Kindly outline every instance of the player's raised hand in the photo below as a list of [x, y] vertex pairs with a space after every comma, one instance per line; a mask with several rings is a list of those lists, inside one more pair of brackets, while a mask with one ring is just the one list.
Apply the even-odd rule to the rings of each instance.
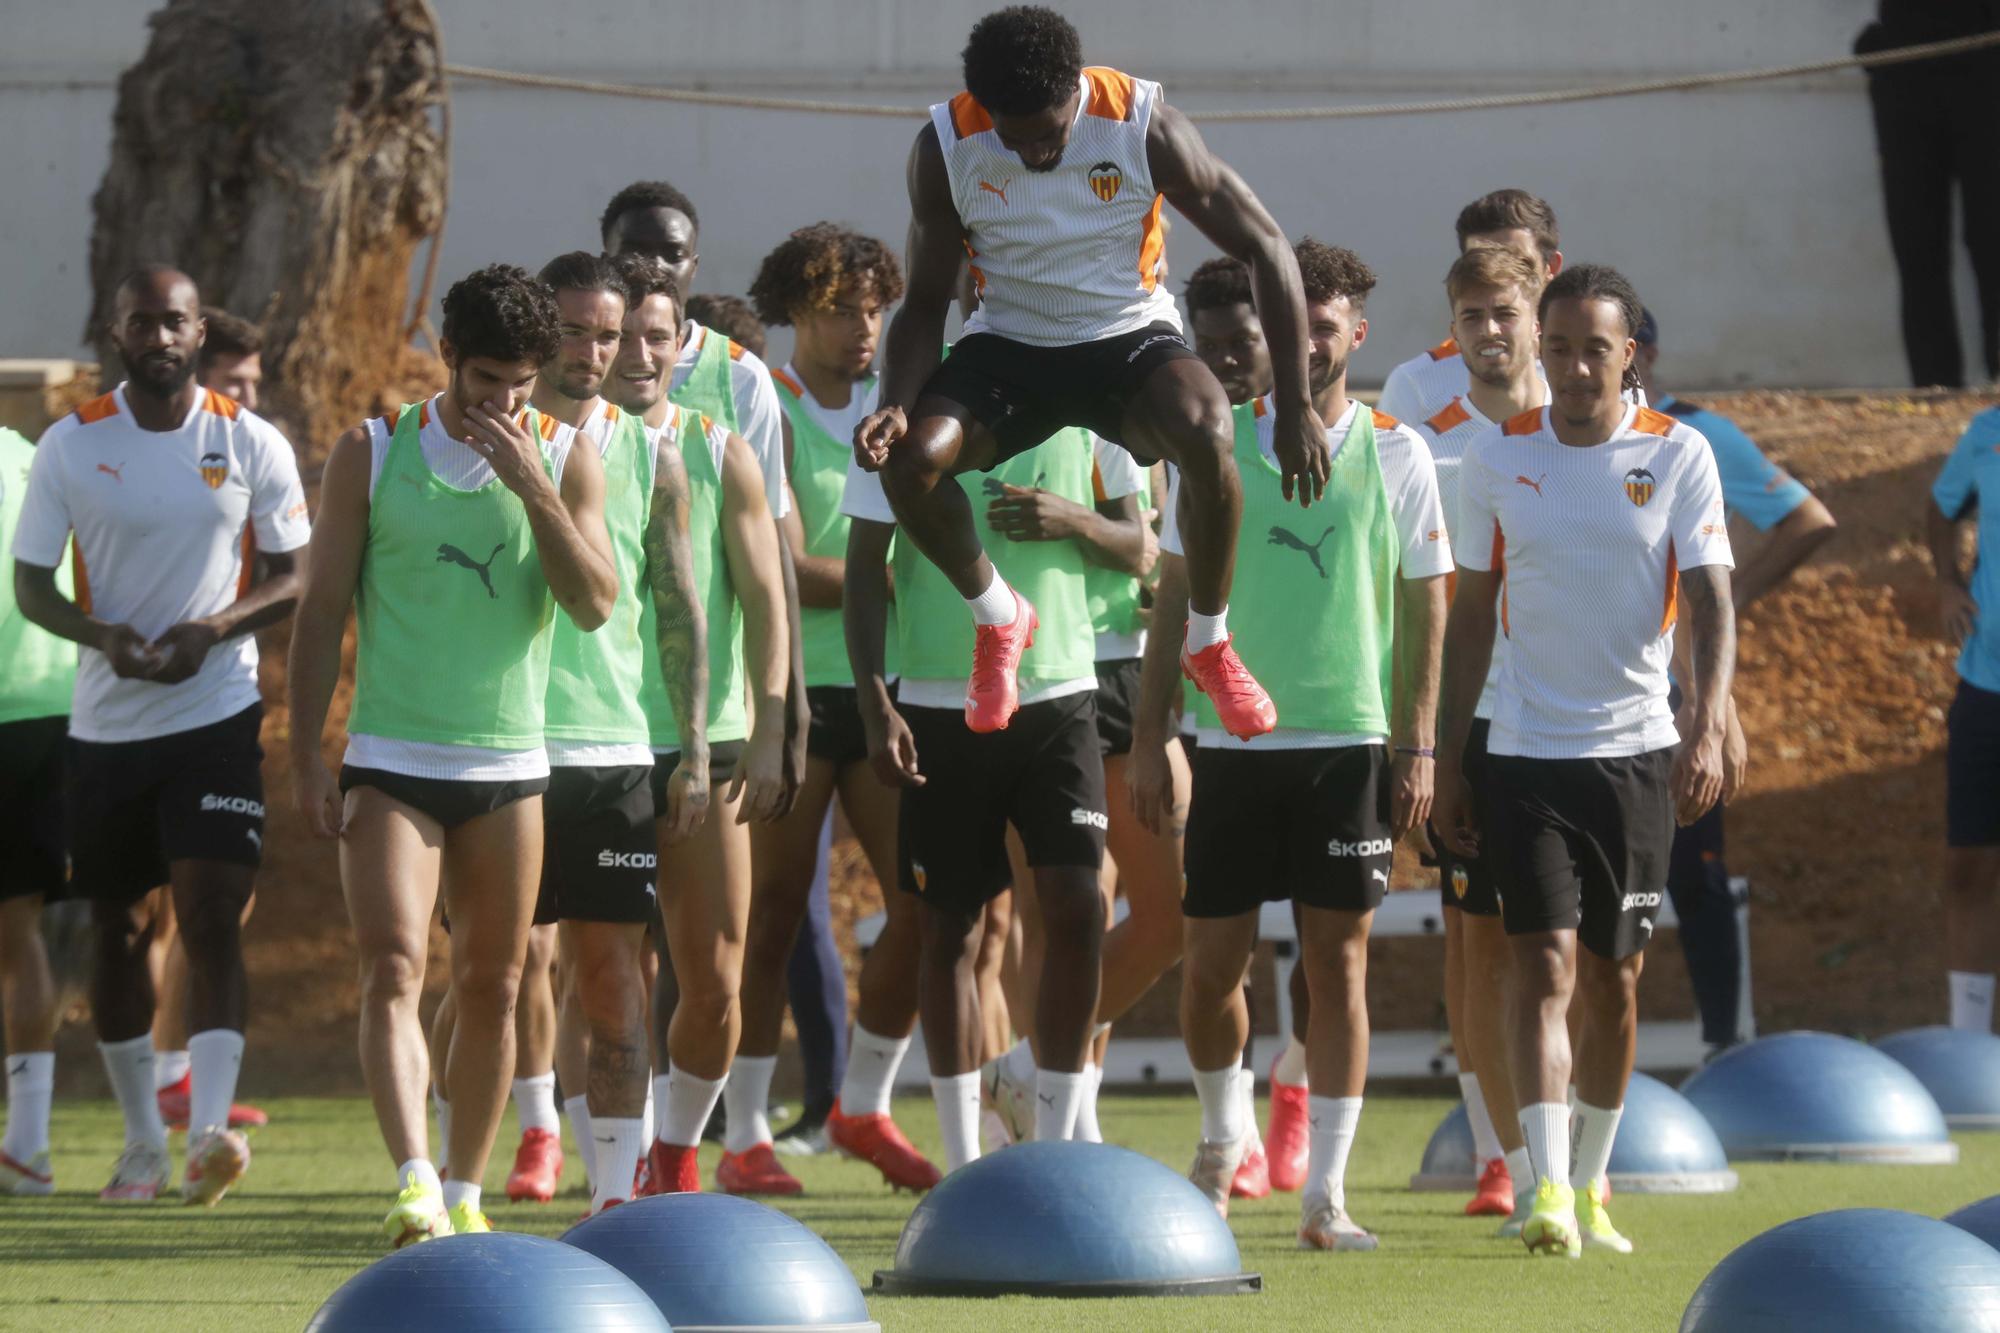
[[467, 428], [465, 443], [490, 463], [502, 484], [517, 495], [525, 495], [538, 488], [554, 486], [545, 469], [540, 442], [520, 420], [504, 411], [500, 404], [486, 402], [466, 409], [464, 415]]
[[1301, 410], [1278, 410], [1273, 425], [1273, 446], [1282, 474], [1282, 490], [1287, 501], [1296, 498], [1302, 507], [1308, 507], [1323, 494], [1330, 472], [1330, 454], [1324, 426], [1315, 410], [1308, 406]]
[[906, 434], [908, 427], [907, 416], [901, 407], [890, 406], [875, 411], [862, 420], [856, 428], [854, 438], [854, 452], [857, 461], [864, 470], [871, 472], [878, 471], [886, 462], [891, 447]]

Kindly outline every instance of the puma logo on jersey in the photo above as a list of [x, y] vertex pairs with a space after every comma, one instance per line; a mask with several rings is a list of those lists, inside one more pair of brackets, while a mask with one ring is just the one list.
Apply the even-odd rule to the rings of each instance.
[[997, 195], [1004, 205], [1007, 201], [1006, 190], [1011, 183], [1011, 177], [1004, 179], [998, 186], [982, 179], [978, 183], [979, 189]]
[[597, 855], [596, 864], [598, 868], [617, 869], [654, 869], [657, 864], [657, 855], [652, 853], [626, 853], [602, 850]]
[[1546, 480], [1546, 472], [1539, 479], [1531, 480], [1521, 475], [1516, 475], [1515, 482], [1531, 489], [1536, 493], [1538, 497], [1542, 496], [1542, 485]]
[[265, 807], [261, 802], [244, 797], [219, 795], [211, 793], [201, 797], [200, 808], [202, 812], [222, 812], [247, 815], [261, 819], [265, 814]]
[[122, 471], [124, 464], [114, 466], [101, 462], [96, 465], [96, 472], [109, 475], [122, 485]]
[[1281, 526], [1274, 525], [1270, 529], [1267, 544], [1280, 546], [1299, 551], [1305, 554], [1320, 577], [1325, 580], [1328, 576], [1320, 557], [1320, 548], [1336, 529], [1334, 525], [1328, 525], [1318, 540], [1308, 545], [1300, 536]]
[[497, 544], [484, 562], [476, 561], [452, 544], [443, 543], [438, 546], [437, 562], [455, 564], [472, 570], [477, 573], [490, 598], [497, 599], [497, 594], [490, 580], [489, 570], [493, 561], [504, 548], [506, 543]]

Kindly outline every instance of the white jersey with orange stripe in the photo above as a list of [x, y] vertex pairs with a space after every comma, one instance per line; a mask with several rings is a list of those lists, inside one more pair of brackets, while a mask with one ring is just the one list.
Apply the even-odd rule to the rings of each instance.
[[1648, 753], [1675, 744], [1678, 738], [1667, 698], [1680, 569], [1733, 565], [1718, 472], [1707, 440], [1690, 426], [1653, 409], [1631, 405], [1607, 442], [1587, 448], [1563, 445], [1550, 427], [1547, 408], [1534, 409], [1479, 433], [1467, 446], [1460, 470], [1459, 565], [1468, 571], [1502, 570], [1501, 626], [1509, 641], [1494, 704], [1489, 753], [1537, 758], [1612, 758]]
[[1455, 339], [1449, 339], [1396, 366], [1385, 382], [1377, 403], [1378, 409], [1405, 422], [1425, 422], [1469, 391], [1470, 375]]
[[[149, 431], [135, 423], [123, 383], [52, 424], [41, 438], [30, 473], [12, 554], [23, 563], [53, 568], [73, 548], [76, 600], [98, 620], [129, 625], [150, 640], [172, 626], [218, 613], [244, 593], [254, 550], [285, 554], [305, 545], [311, 532], [293, 448], [274, 426], [225, 395], [202, 389], [185, 419], [171, 431]], [[78, 739], [99, 743], [143, 740], [194, 729], [228, 718], [259, 701], [255, 636], [241, 634], [214, 646], [192, 678], [172, 685], [119, 678], [102, 652], [81, 647], [69, 731]]]
[[982, 302], [965, 324], [965, 333], [987, 332], [1037, 346], [1061, 346], [1098, 341], [1159, 323], [1181, 328], [1173, 297], [1161, 281], [1164, 259], [1160, 195], [1153, 185], [1146, 137], [1161, 85], [1103, 67], [1088, 67], [1081, 74], [1078, 109], [1063, 156], [1053, 169], [1032, 172], [1002, 143], [988, 112], [966, 92], [930, 109]]

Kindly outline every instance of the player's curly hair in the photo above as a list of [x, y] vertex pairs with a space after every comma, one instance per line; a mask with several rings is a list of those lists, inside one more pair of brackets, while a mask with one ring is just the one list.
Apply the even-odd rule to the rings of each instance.
[[964, 82], [972, 97], [990, 112], [1008, 116], [1031, 115], [1056, 107], [1077, 91], [1083, 65], [1080, 37], [1073, 25], [1058, 12], [1042, 6], [1015, 5], [989, 13], [974, 25], [962, 54]]
[[686, 303], [686, 318], [722, 334], [761, 358], [765, 355], [767, 343], [765, 327], [748, 301], [741, 296], [703, 293], [690, 296]]
[[1206, 261], [1197, 267], [1188, 278], [1184, 290], [1185, 306], [1190, 316], [1202, 310], [1223, 308], [1241, 304], [1255, 306], [1249, 266], [1244, 262], [1231, 257], [1217, 257]]
[[672, 303], [676, 323], [688, 316], [688, 303], [677, 275], [662, 261], [655, 256], [633, 252], [607, 257], [608, 262], [623, 281], [628, 310], [652, 296], [663, 295]]
[[887, 306], [901, 297], [904, 289], [903, 275], [895, 256], [879, 240], [824, 220], [794, 231], [763, 259], [748, 292], [757, 314], [768, 325], [791, 325], [802, 315], [831, 310], [844, 287], [859, 287]]
[[628, 300], [628, 282], [608, 258], [600, 254], [579, 250], [557, 256], [544, 265], [537, 276], [539, 280], [553, 292], [570, 291], [588, 292], [605, 291]]
[[544, 365], [556, 355], [560, 341], [560, 320], [552, 291], [529, 272], [515, 265], [491, 264], [455, 282], [443, 298], [442, 340], [449, 342], [461, 359], [472, 357]]
[[634, 181], [615, 194], [607, 205], [600, 218], [600, 240], [608, 247], [614, 224], [628, 212], [657, 208], [668, 208], [684, 213], [697, 237], [700, 229], [699, 216], [693, 203], [685, 194], [666, 181]]
[[1465, 206], [1456, 220], [1455, 229], [1461, 251], [1471, 235], [1513, 230], [1526, 230], [1531, 234], [1545, 264], [1559, 249], [1559, 229], [1553, 208], [1544, 199], [1517, 187], [1493, 191]]
[[[1636, 336], [1646, 319], [1645, 308], [1635, 288], [1625, 276], [1607, 264], [1581, 263], [1567, 266], [1544, 288], [1538, 306], [1538, 318], [1546, 322], [1548, 311], [1555, 302], [1562, 300], [1610, 302], [1619, 308], [1628, 336]], [[1626, 367], [1622, 386], [1629, 390], [1640, 386], [1636, 359]]]
[[1308, 302], [1322, 302], [1345, 297], [1356, 311], [1364, 310], [1368, 295], [1377, 284], [1376, 274], [1353, 252], [1342, 247], [1328, 245], [1308, 236], [1297, 243], [1295, 250]]

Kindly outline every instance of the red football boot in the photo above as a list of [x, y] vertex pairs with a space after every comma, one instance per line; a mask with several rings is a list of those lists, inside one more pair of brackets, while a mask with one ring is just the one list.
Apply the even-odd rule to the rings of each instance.
[[1510, 1217], [1514, 1209], [1514, 1185], [1504, 1157], [1496, 1157], [1486, 1163], [1479, 1178], [1475, 1196], [1465, 1205], [1464, 1212], [1466, 1216]]
[[942, 1178], [938, 1169], [913, 1147], [888, 1114], [880, 1113], [862, 1116], [846, 1116], [836, 1101], [827, 1121], [828, 1140], [840, 1152], [875, 1166], [891, 1186], [921, 1192], [929, 1190]]
[[1257, 1199], [1268, 1197], [1272, 1190], [1272, 1183], [1269, 1161], [1264, 1144], [1253, 1135], [1250, 1146], [1232, 1179], [1230, 1190], [1230, 1198]]
[[1209, 699], [1226, 731], [1235, 738], [1247, 740], [1274, 730], [1277, 724], [1276, 707], [1268, 694], [1257, 682], [1233, 650], [1231, 637], [1191, 655], [1183, 648], [1180, 660], [1184, 673]]
[[767, 1142], [758, 1144], [740, 1154], [724, 1151], [718, 1168], [717, 1183], [723, 1192], [734, 1195], [792, 1196], [802, 1193], [803, 1186], [777, 1160], [772, 1144]]
[[647, 1196], [671, 1193], [690, 1193], [701, 1192], [697, 1146], [670, 1145], [656, 1138], [649, 1150], [642, 1169], [643, 1177], [635, 1191], [636, 1195]]
[[523, 1133], [513, 1168], [506, 1182], [506, 1196], [513, 1202], [531, 1201], [545, 1203], [551, 1201], [557, 1189], [564, 1163], [559, 1137], [555, 1132], [530, 1128]]
[[1032, 646], [1039, 621], [1034, 607], [1016, 591], [1014, 595], [1018, 609], [1013, 624], [999, 626], [976, 625], [973, 666], [965, 703], [965, 719], [969, 729], [980, 734], [1005, 729], [1018, 707], [1017, 671], [1023, 651]]
[[1307, 1172], [1310, 1146], [1309, 1091], [1307, 1086], [1285, 1084], [1277, 1079], [1275, 1061], [1270, 1086], [1270, 1115], [1265, 1137], [1271, 1186], [1279, 1191], [1296, 1192], [1301, 1188]]
[[[157, 1090], [156, 1096], [161, 1117], [167, 1128], [174, 1130], [187, 1130], [190, 1116], [191, 1086], [191, 1070], [175, 1082]], [[228, 1129], [260, 1128], [268, 1124], [268, 1115], [262, 1110], [251, 1105], [231, 1103], [228, 1116]]]

